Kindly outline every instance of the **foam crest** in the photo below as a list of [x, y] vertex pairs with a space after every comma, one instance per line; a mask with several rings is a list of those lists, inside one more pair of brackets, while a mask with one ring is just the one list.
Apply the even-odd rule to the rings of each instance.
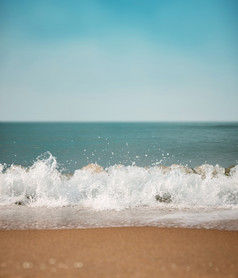
[[37, 159], [31, 167], [25, 168], [19, 165], [13, 165], [8, 168], [0, 163], [0, 205], [12, 205], [14, 204], [41, 207], [52, 207], [73, 206], [75, 205], [96, 210], [111, 210], [109, 209], [121, 210], [126, 208], [171, 206], [176, 207], [215, 207], [224, 208], [229, 207], [238, 208], [238, 165], [226, 169], [216, 165], [216, 166], [205, 164], [193, 169], [182, 165], [160, 166], [145, 168], [134, 166], [115, 165], [105, 169], [96, 164], [91, 164], [75, 171], [73, 175], [66, 175], [62, 174], [58, 167], [56, 159], [48, 152]]

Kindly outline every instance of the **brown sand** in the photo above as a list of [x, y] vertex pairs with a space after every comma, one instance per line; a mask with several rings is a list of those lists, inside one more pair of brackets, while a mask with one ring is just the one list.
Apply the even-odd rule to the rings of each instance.
[[67, 230], [36, 230], [14, 231], [0, 231], [0, 277], [113, 277], [212, 277], [238, 277], [238, 231], [227, 231], [192, 229], [181, 229], [146, 227], [129, 227], [127, 228], [110, 228]]

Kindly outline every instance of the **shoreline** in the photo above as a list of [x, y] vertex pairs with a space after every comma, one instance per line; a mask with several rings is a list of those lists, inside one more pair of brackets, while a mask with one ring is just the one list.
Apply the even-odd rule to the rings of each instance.
[[120, 227], [118, 228], [100, 228], [45, 230], [0, 230], [0, 277], [238, 277], [238, 231], [215, 230], [178, 228], [136, 227]]

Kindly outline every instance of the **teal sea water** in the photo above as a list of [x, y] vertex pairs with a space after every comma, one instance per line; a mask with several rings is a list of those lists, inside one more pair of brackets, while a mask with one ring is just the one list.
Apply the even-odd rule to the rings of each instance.
[[238, 123], [0, 123], [0, 163], [21, 165], [25, 167], [31, 166], [38, 156], [42, 155], [48, 151], [57, 158], [59, 166], [72, 173], [77, 169], [82, 167], [90, 163], [97, 163], [104, 167], [108, 167], [115, 164], [134, 165], [145, 167], [160, 164], [166, 165], [177, 164], [187, 165], [190, 167], [195, 167], [206, 163], [213, 165], [219, 164], [220, 166], [227, 167], [238, 164]]
[[140, 225], [184, 227], [200, 227], [238, 230], [238, 123], [232, 123], [0, 123], [0, 229], [59, 228], [71, 228]]

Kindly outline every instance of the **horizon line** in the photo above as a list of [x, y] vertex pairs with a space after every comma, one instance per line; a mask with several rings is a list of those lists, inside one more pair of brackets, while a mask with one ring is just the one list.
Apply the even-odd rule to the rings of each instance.
[[54, 121], [38, 120], [26, 120], [22, 121], [16, 120], [3, 120], [5, 121], [0, 120], [0, 123], [238, 123], [238, 120], [189, 120], [191, 121], [187, 120], [164, 120], [158, 121], [154, 120], [148, 121], [79, 121], [75, 120], [69, 121], [68, 120], [64, 121], [58, 120]]

